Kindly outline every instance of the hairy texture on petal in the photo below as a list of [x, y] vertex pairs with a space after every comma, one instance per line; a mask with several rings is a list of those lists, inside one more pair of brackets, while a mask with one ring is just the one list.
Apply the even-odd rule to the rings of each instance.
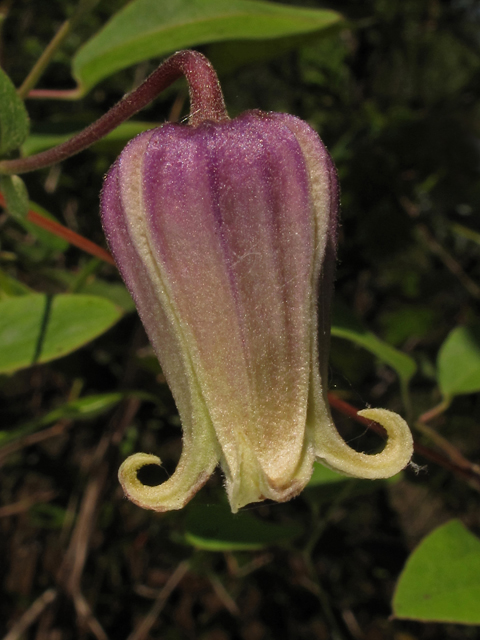
[[302, 148], [308, 169], [310, 185], [316, 220], [316, 256], [313, 288], [318, 291], [318, 308], [312, 310], [313, 329], [311, 335], [311, 371], [307, 426], [307, 441], [313, 440], [316, 459], [330, 468], [350, 476], [372, 479], [389, 477], [397, 473], [407, 465], [413, 453], [413, 441], [408, 425], [401, 417], [390, 411], [379, 409], [366, 410], [358, 413], [380, 423], [387, 431], [388, 441], [382, 452], [373, 455], [357, 452], [346, 444], [338, 432], [332, 420], [327, 399], [327, 370], [330, 327], [330, 306], [337, 233], [338, 187], [335, 167], [323, 144], [307, 124], [297, 118], [287, 115], [275, 115], [292, 130]]
[[407, 464], [411, 452], [406, 425], [395, 413], [370, 409], [370, 416], [385, 426], [390, 437], [384, 451], [375, 456], [355, 452], [343, 441], [332, 421], [325, 395], [330, 324], [330, 307], [337, 233], [338, 187], [334, 164], [316, 133], [303, 122], [289, 115], [248, 112], [235, 120], [219, 123], [205, 122], [193, 128], [172, 123], [138, 136], [126, 148], [107, 176], [102, 197], [102, 216], [108, 240], [171, 387], [182, 421], [185, 445], [174, 476], [158, 487], [144, 487], [135, 475], [142, 465], [161, 462], [154, 455], [136, 454], [123, 463], [119, 476], [128, 496], [139, 505], [159, 510], [180, 508], [205, 481], [219, 462], [225, 474], [228, 495], [233, 512], [245, 504], [267, 498], [284, 501], [299, 493], [310, 478], [314, 458], [346, 474], [369, 478], [390, 476]]
[[[196, 372], [222, 452], [222, 461], [231, 501], [238, 506], [262, 498], [287, 499], [293, 494], [292, 483], [304, 453], [304, 437], [308, 391], [311, 325], [314, 221], [305, 162], [298, 143], [288, 128], [273, 119], [247, 114], [231, 123], [220, 125], [207, 123], [193, 130], [172, 125], [158, 130], [151, 139], [144, 157], [145, 212], [156, 261], [162, 271], [172, 305], [185, 326], [184, 338]], [[293, 483], [299, 492], [303, 483]]]
[[[133, 140], [126, 148], [107, 176], [102, 193], [102, 219], [108, 242], [123, 277], [136, 303], [140, 316], [159, 359], [164, 373], [175, 397], [178, 410], [182, 416], [183, 434], [183, 449], [181, 458], [173, 477], [157, 487], [145, 487], [136, 481], [136, 471], [147, 463], [142, 455], [132, 456], [121, 467], [119, 477], [126, 493], [131, 500], [141, 506], [161, 511], [181, 508], [208, 479], [218, 462], [219, 454], [217, 442], [190, 363], [181, 348], [178, 321], [172, 312], [164, 293], [164, 287], [149, 247], [149, 240], [144, 228], [141, 166], [143, 154], [153, 132], [146, 132]], [[157, 458], [152, 459], [147, 464], [161, 464]]]

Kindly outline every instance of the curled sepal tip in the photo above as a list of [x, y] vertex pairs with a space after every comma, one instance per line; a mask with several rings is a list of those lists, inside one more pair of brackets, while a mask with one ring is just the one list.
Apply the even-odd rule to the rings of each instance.
[[[331, 447], [330, 437], [326, 437], [327, 444], [322, 452], [317, 456], [320, 462], [335, 470], [350, 476], [367, 479], [379, 479], [391, 477], [406, 467], [410, 461], [413, 453], [413, 438], [407, 423], [397, 413], [384, 409], [371, 408], [359, 411], [358, 415], [369, 420], [376, 422], [385, 428], [388, 438], [384, 448], [381, 452], [372, 455], [355, 451], [344, 442], [339, 443], [340, 435], [335, 430], [336, 447]], [[334, 435], [330, 432], [328, 436]]]
[[[387, 433], [388, 439], [384, 449], [379, 453], [373, 456], [369, 456], [372, 460], [373, 464], [370, 477], [374, 478], [391, 477], [406, 467], [410, 461], [413, 453], [413, 439], [412, 434], [408, 425], [404, 419], [396, 413], [385, 409], [372, 408], [359, 411], [358, 415], [378, 423], [383, 426]], [[366, 469], [370, 474], [370, 468]]]
[[[347, 475], [374, 479], [393, 475], [409, 462], [412, 450], [410, 434], [402, 419], [388, 411], [371, 410], [363, 414], [383, 424], [390, 438], [383, 453], [371, 456], [351, 449], [335, 428], [326, 399], [330, 311], [337, 233], [338, 187], [334, 165], [318, 135], [305, 123], [291, 115], [249, 111], [230, 121], [225, 114], [203, 110], [186, 125], [169, 123], [140, 135], [129, 143], [106, 176], [101, 198], [102, 220], [110, 248], [134, 300], [178, 408], [183, 428], [183, 452], [174, 475], [156, 488], [142, 485], [136, 474], [146, 464], [160, 464], [157, 457], [144, 454], [133, 456], [122, 465], [119, 477], [127, 496], [139, 506], [160, 511], [182, 508], [219, 464], [224, 474], [227, 493], [233, 513], [246, 504], [268, 499], [286, 501], [299, 493], [309, 480], [315, 459]], [[207, 84], [200, 78], [200, 90]]]
[[203, 467], [192, 460], [186, 462], [181, 460], [174, 474], [162, 484], [153, 486], [144, 485], [138, 478], [138, 471], [142, 468], [149, 465], [156, 465], [161, 466], [161, 461], [159, 457], [151, 454], [143, 453], [138, 453], [128, 457], [120, 466], [118, 477], [126, 496], [138, 506], [160, 512], [181, 509], [206, 482], [215, 468], [217, 462], [215, 458]]

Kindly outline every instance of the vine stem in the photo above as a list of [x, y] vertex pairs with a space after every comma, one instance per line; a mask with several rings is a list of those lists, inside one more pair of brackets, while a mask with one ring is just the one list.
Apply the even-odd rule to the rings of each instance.
[[443, 414], [449, 407], [451, 403], [451, 398], [445, 397], [439, 404], [422, 414], [418, 419], [419, 422], [424, 424]]
[[17, 95], [22, 99], [26, 98], [33, 87], [35, 86], [52, 58], [72, 29], [70, 20], [66, 20], [49, 43], [17, 91]]
[[109, 133], [123, 122], [146, 106], [177, 79], [184, 75], [189, 86], [190, 107], [189, 125], [194, 127], [207, 120], [219, 122], [229, 120], [217, 75], [211, 64], [206, 57], [195, 51], [187, 50], [175, 53], [165, 61], [136, 89], [128, 94], [99, 119], [68, 141], [44, 152], [25, 158], [0, 161], [0, 174], [20, 174], [51, 166], [85, 149]]
[[27, 220], [61, 238], [80, 249], [93, 256], [100, 259], [109, 264], [117, 266], [111, 254], [106, 250], [84, 237], [74, 232], [56, 221], [49, 219], [34, 211], [30, 210], [27, 215]]
[[[33, 97], [31, 91], [42, 75], [51, 60], [66, 38], [78, 22], [85, 12], [93, 8], [98, 2], [98, 0], [82, 0], [79, 4], [72, 17], [64, 22], [46, 47], [41, 55], [30, 71], [20, 87], [17, 91], [18, 96], [23, 99], [27, 97]], [[78, 90], [72, 90], [76, 97], [80, 97]]]
[[[46, 230], [56, 236], [65, 240], [71, 244], [95, 257], [100, 259], [112, 265], [117, 266], [111, 254], [106, 250], [91, 241], [54, 220], [49, 219], [33, 210], [29, 210], [26, 219], [30, 222]], [[5, 198], [0, 191], [0, 206], [6, 207]]]

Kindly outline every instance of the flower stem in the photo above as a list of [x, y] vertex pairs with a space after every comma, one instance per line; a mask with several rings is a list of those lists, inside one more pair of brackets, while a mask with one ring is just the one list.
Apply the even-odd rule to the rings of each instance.
[[105, 136], [122, 123], [147, 105], [162, 91], [183, 75], [186, 77], [189, 89], [190, 101], [190, 110], [189, 125], [196, 126], [207, 119], [218, 122], [229, 120], [217, 75], [210, 62], [200, 53], [186, 50], [178, 52], [171, 56], [136, 89], [125, 96], [104, 115], [81, 132], [66, 142], [44, 152], [25, 158], [0, 161], [0, 174], [20, 174], [53, 165], [85, 149]]
[[[66, 38], [86, 11], [92, 9], [99, 0], [82, 0], [71, 18], [65, 21], [45, 49], [40, 57], [34, 65], [17, 92], [18, 96], [23, 99], [29, 96], [30, 92], [37, 83], [51, 60]], [[73, 90], [72, 93], [80, 97], [78, 90]]]

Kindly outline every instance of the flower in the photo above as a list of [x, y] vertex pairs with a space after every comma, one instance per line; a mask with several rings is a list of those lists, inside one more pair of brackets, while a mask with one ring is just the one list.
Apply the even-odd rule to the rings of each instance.
[[345, 474], [365, 478], [389, 477], [409, 462], [413, 448], [410, 431], [401, 417], [387, 410], [369, 409], [361, 414], [384, 425], [389, 438], [383, 452], [373, 455], [356, 452], [346, 444], [333, 425], [326, 397], [326, 373], [330, 327], [330, 301], [335, 260], [338, 199], [337, 177], [333, 162], [317, 134], [304, 122], [291, 115], [250, 111], [233, 120], [205, 121], [193, 125], [167, 124], [138, 136], [128, 144], [107, 175], [101, 198], [102, 220], [110, 248], [132, 296], [176, 402], [183, 428], [183, 450], [176, 471], [166, 482], [154, 487], [142, 485], [136, 473], [144, 464], [161, 464], [157, 456], [141, 453], [128, 457], [118, 473], [126, 495], [139, 506], [160, 511], [181, 508], [207, 480], [218, 464], [222, 468], [232, 512], [249, 503], [267, 499], [286, 501], [299, 493], [309, 481], [315, 459]]

